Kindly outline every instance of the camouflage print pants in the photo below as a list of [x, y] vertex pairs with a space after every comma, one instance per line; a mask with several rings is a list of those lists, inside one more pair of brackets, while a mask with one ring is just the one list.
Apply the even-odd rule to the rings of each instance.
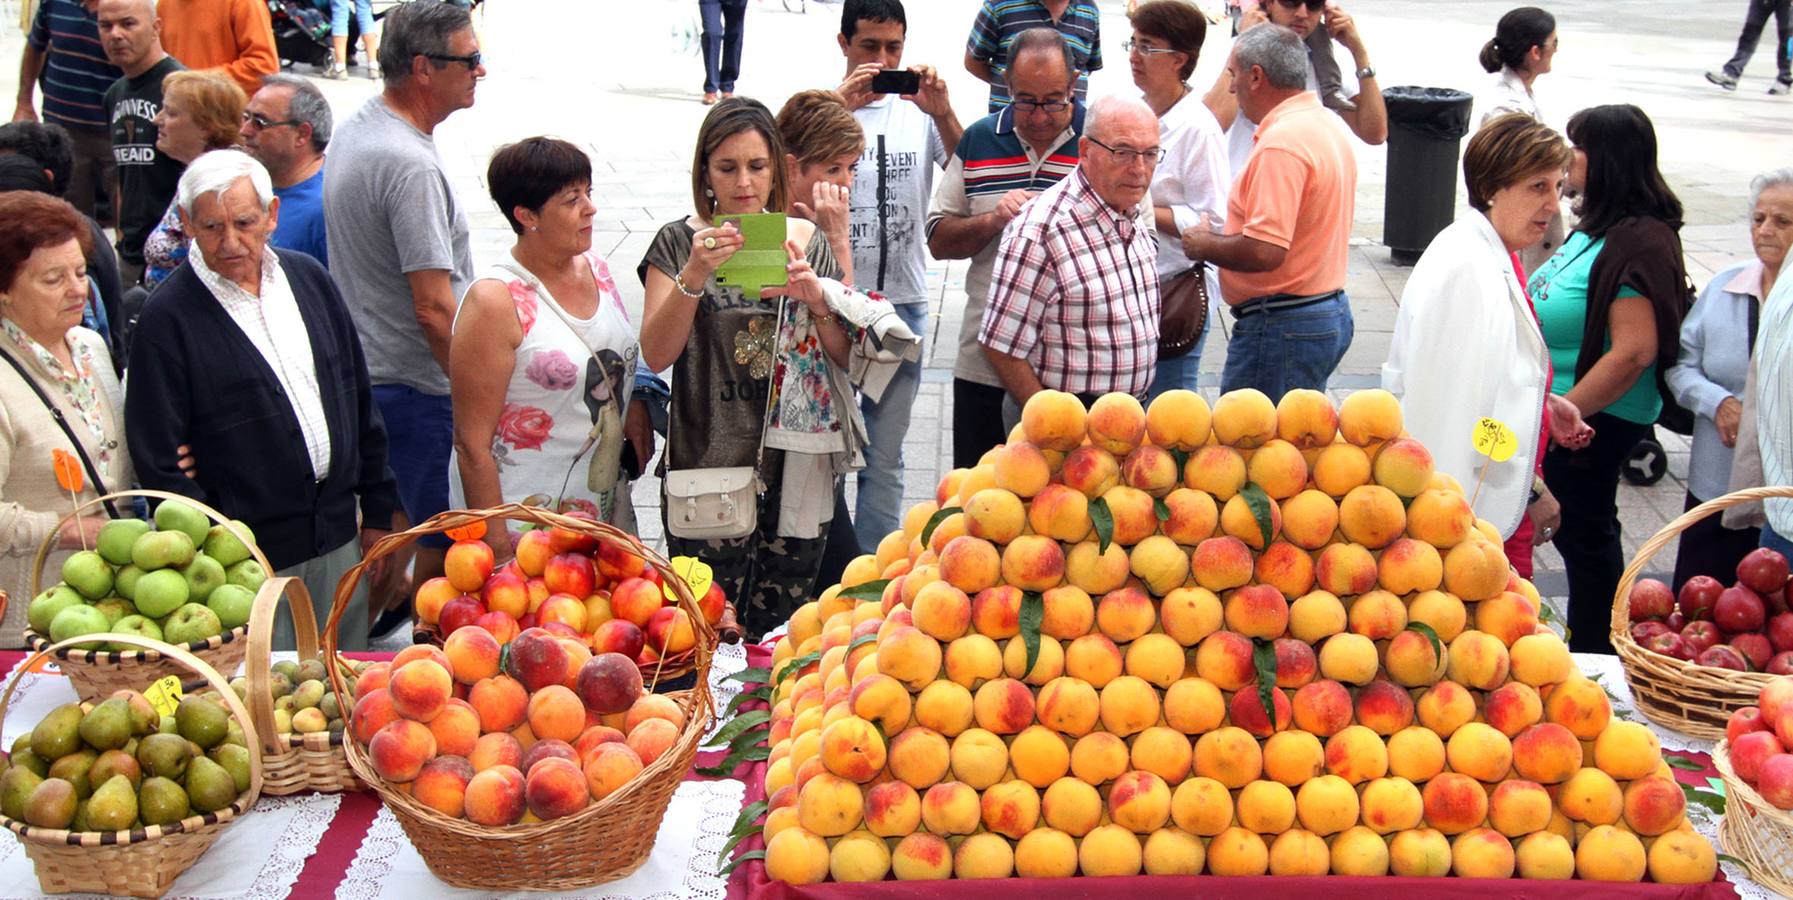
[[761, 470], [768, 489], [759, 498], [757, 532], [741, 538], [726, 540], [689, 540], [666, 534], [669, 556], [693, 556], [712, 567], [714, 578], [735, 605], [738, 619], [749, 641], [758, 641], [764, 633], [787, 621], [797, 608], [810, 599], [813, 584], [821, 565], [827, 541], [825, 535], [811, 540], [778, 536], [777, 529], [783, 459], [780, 451], [766, 450]]

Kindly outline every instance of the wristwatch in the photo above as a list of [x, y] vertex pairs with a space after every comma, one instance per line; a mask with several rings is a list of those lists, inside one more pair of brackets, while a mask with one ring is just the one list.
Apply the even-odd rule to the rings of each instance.
[[1368, 78], [1374, 78], [1376, 75], [1376, 70], [1371, 66], [1365, 66], [1356, 70], [1355, 77], [1360, 80]]

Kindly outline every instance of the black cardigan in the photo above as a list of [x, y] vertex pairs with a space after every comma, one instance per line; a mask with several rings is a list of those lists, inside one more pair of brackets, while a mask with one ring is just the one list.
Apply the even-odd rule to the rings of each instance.
[[1581, 381], [1606, 352], [1609, 312], [1622, 287], [1632, 287], [1651, 302], [1655, 320], [1657, 344], [1655, 376], [1664, 407], [1658, 422], [1680, 434], [1692, 433], [1692, 415], [1678, 404], [1666, 383], [1666, 374], [1678, 358], [1681, 326], [1694, 300], [1685, 269], [1682, 244], [1678, 234], [1679, 224], [1645, 216], [1623, 218], [1606, 230], [1604, 246], [1590, 268], [1587, 298], [1587, 313], [1575, 371], [1576, 381]]
[[[315, 480], [296, 414], [269, 364], [187, 264], [180, 267], [149, 296], [133, 336], [124, 415], [130, 452], [142, 486], [191, 496], [249, 524], [268, 559], [279, 570], [318, 557], [357, 537], [357, 504], [368, 527], [389, 528], [398, 501], [394, 478], [387, 465], [387, 436], [370, 392], [370, 381], [356, 330], [336, 285], [322, 265], [305, 254], [276, 250], [308, 330], [330, 436], [331, 464], [322, 482]], [[198, 476], [190, 480], [177, 467], [177, 447], [190, 445]]]

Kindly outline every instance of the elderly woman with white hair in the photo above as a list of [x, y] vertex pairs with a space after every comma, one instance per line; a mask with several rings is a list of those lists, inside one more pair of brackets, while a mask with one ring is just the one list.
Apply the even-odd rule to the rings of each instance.
[[[1681, 325], [1679, 358], [1664, 376], [1677, 401], [1696, 415], [1686, 494], [1686, 510], [1727, 493], [1744, 408], [1743, 395], [1766, 302], [1793, 244], [1793, 168], [1781, 168], [1758, 175], [1751, 183], [1750, 232], [1755, 258], [1726, 267], [1712, 278]], [[1681, 533], [1673, 582], [1676, 588], [1695, 575], [1709, 575], [1729, 584], [1742, 557], [1757, 546], [1760, 536], [1757, 528], [1727, 528], [1715, 514]]]
[[[327, 613], [337, 582], [373, 541], [390, 529], [398, 495], [386, 461], [387, 436], [371, 398], [369, 376], [352, 319], [328, 271], [311, 257], [269, 246], [280, 212], [268, 173], [260, 163], [238, 150], [220, 150], [201, 155], [183, 172], [175, 198], [182, 224], [192, 243], [187, 263], [169, 276], [147, 302], [134, 334], [132, 364], [125, 406], [127, 442], [142, 486], [189, 495], [247, 523], [277, 571], [306, 581], [320, 622]], [[367, 646], [366, 591], [358, 588], [344, 617], [340, 646], [351, 650]], [[293, 648], [293, 628], [284, 610], [274, 632], [276, 647]], [[182, 447], [190, 448], [193, 470], [184, 472]]]

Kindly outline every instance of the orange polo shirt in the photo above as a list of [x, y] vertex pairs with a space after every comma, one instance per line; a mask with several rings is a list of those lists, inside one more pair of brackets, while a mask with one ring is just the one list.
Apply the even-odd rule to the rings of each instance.
[[1340, 121], [1309, 91], [1285, 100], [1266, 115], [1255, 133], [1254, 148], [1230, 193], [1225, 233], [1242, 235], [1288, 249], [1282, 266], [1267, 272], [1250, 273], [1219, 270], [1223, 298], [1232, 306], [1256, 298], [1280, 294], [1307, 296], [1341, 289], [1345, 282], [1347, 249], [1352, 227], [1357, 173], [1354, 154]]
[[279, 72], [279, 61], [271, 25], [271, 16], [266, 0], [160, 0], [156, 8], [161, 21], [161, 37], [165, 51], [191, 70], [215, 70], [229, 77], [251, 96], [259, 89], [261, 77]]

